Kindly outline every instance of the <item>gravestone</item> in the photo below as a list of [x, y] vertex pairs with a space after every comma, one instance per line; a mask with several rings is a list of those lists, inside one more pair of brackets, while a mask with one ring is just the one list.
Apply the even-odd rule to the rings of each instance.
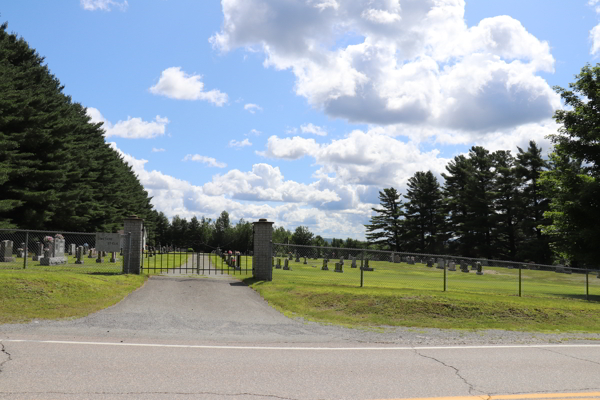
[[89, 246], [86, 242], [83, 246], [84, 250], [83, 251], [83, 255], [87, 255], [89, 250]]
[[413, 256], [409, 257], [407, 257], [407, 263], [410, 265], [414, 265], [415, 263], [415, 257]]
[[440, 258], [439, 260], [438, 258], [438, 263], [436, 264], [438, 264], [436, 268], [439, 269], [444, 269], [445, 264], [445, 260]]
[[364, 262], [363, 267], [361, 267], [361, 270], [366, 271], [374, 271], [374, 268], [370, 268], [369, 265], [369, 259], [365, 259]]
[[402, 262], [402, 258], [401, 255], [397, 254], [395, 254], [394, 264], [395, 263], [400, 263]]
[[321, 269], [327, 271], [329, 270], [327, 265], [328, 261], [327, 259], [323, 259], [323, 265]]
[[88, 254], [88, 258], [92, 259], [95, 258], [94, 249], [92, 248], [90, 249], [88, 249], [87, 254]]
[[469, 273], [469, 270], [468, 265], [466, 261], [462, 260], [460, 263], [460, 267], [461, 271], [465, 273]]
[[289, 263], [290, 260], [286, 258], [284, 261], [284, 265], [283, 270], [290, 270]]
[[241, 254], [237, 254], [239, 255], [236, 255], [236, 268], [237, 270], [241, 270]]
[[112, 263], [116, 263], [117, 261], [116, 252], [112, 252], [111, 255], [110, 262]]
[[395, 253], [391, 253], [390, 260], [390, 262], [394, 263], [395, 261]]
[[476, 262], [477, 272], [476, 274], [479, 275], [483, 275], [483, 267], [481, 262]]
[[71, 245], [70, 243], [69, 255], [74, 255], [72, 256], [76, 255], [76, 244], [72, 243]]
[[13, 242], [9, 240], [5, 240], [0, 243], [0, 262], [13, 262], [16, 260], [12, 257], [13, 243]]
[[340, 257], [340, 261], [339, 262], [342, 267], [344, 264], [344, 257], [342, 257], [344, 256]]
[[352, 268], [357, 268], [356, 259], [356, 257], [352, 257], [351, 269]]
[[451, 271], [456, 271], [455, 263], [454, 261], [450, 261], [448, 264], [448, 270]]
[[277, 259], [276, 269], [280, 269], [282, 268], [281, 264], [281, 260], [282, 259], [278, 258]]
[[293, 260], [293, 256], [290, 251], [289, 256], [289, 260]]
[[335, 263], [335, 268], [334, 272], [344, 273], [343, 272], [343, 264], [341, 263]]
[[59, 265], [67, 263], [67, 258], [65, 255], [65, 242], [64, 238], [55, 237], [53, 241], [49, 244], [50, 248], [46, 253], [45, 251], [45, 256], [39, 260], [40, 264], [46, 266]]
[[427, 260], [427, 267], [432, 268], [433, 268], [434, 264], [434, 260], [435, 259], [431, 258]]
[[17, 251], [17, 258], [23, 258], [24, 256], [24, 248], [18, 248]]
[[43, 256], [44, 246], [43, 248], [43, 243], [37, 243], [37, 245], [36, 254], [32, 257], [32, 261], [39, 261]]
[[307, 265], [307, 257], [304, 257], [304, 259], [303, 264], [306, 265]]
[[76, 255], [77, 259], [75, 262], [75, 264], [84, 264], [83, 258], [84, 254], [84, 248], [83, 246], [79, 246], [78, 248], [77, 246]]
[[103, 252], [98, 250], [97, 255], [96, 263], [102, 263], [104, 262], [103, 257]]
[[300, 259], [296, 251], [295, 258], [295, 262], [300, 262]]

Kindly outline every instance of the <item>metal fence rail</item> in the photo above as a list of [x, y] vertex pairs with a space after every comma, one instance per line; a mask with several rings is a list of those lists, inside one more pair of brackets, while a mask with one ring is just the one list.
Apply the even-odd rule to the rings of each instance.
[[408, 289], [423, 291], [446, 291], [480, 293], [483, 295], [492, 293], [516, 296], [533, 296], [560, 297], [600, 301], [600, 274], [598, 270], [579, 268], [572, 268], [560, 265], [549, 265], [460, 257], [454, 256], [358, 249], [306, 246], [286, 244], [273, 244], [273, 280], [282, 279], [291, 283], [322, 285], [332, 285]]
[[215, 250], [210, 253], [196, 252], [186, 249], [171, 248], [166, 246], [143, 251], [142, 268], [142, 273], [153, 274], [186, 274], [209, 275], [252, 275], [252, 257], [247, 253], [230, 254], [219, 250]]
[[[32, 270], [55, 271], [82, 273], [93, 273], [116, 274], [123, 273], [123, 258], [122, 253], [108, 253], [95, 251], [96, 233], [52, 231], [9, 229], [0, 229], [0, 270]], [[64, 254], [55, 252], [53, 248], [54, 244], [57, 240], [64, 241]], [[80, 248], [81, 253], [78, 258], [77, 249]]]

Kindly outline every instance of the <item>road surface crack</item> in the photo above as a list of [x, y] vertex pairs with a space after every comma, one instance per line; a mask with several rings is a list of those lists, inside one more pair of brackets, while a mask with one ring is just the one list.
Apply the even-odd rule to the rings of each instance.
[[7, 352], [4, 344], [0, 342], [0, 346], [1, 346], [0, 350], [0, 354], [5, 355], [6, 355], [6, 359], [4, 361], [0, 362], [0, 374], [3, 370], [3, 368], [5, 364], [12, 360], [11, 354]]
[[600, 362], [593, 361], [588, 359], [582, 358], [577, 357], [559, 352], [551, 349], [545, 348], [540, 348], [543, 350], [560, 355], [578, 360], [583, 361], [589, 362], [595, 364], [600, 365]]
[[[413, 349], [416, 354], [420, 356], [434, 361], [444, 366], [453, 370], [458, 378], [464, 382], [468, 386], [468, 390], [470, 395], [479, 397], [484, 400], [490, 400], [491, 396], [477, 389], [475, 389], [474, 385], [467, 381], [467, 379], [461, 375], [459, 369], [440, 360], [434, 357], [425, 355], [421, 353], [417, 350]], [[480, 392], [478, 394], [474, 392]]]

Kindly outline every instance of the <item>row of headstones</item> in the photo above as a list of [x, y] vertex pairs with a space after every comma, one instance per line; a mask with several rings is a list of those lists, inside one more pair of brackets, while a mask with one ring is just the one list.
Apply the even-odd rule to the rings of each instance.
[[[277, 258], [277, 261], [275, 263], [275, 257], [273, 257], [272, 261], [274, 269], [292, 270], [289, 264], [290, 258], [285, 258], [283, 268], [282, 267], [280, 258]], [[334, 272], [338, 272], [343, 273], [344, 259], [345, 258], [341, 257], [339, 263], [335, 263], [335, 267]], [[369, 267], [369, 260], [365, 258], [364, 264], [360, 269], [367, 271], [374, 271], [374, 269]], [[325, 258], [322, 265], [321, 270], [329, 271], [328, 265], [329, 260]], [[352, 257], [351, 262], [351, 268], [357, 268], [357, 261], [356, 257]], [[303, 265], [307, 265], [307, 257], [304, 257]], [[295, 262], [300, 262], [298, 257]], [[313, 268], [317, 268], [314, 265]]]
[[[65, 246], [64, 239], [56, 238], [49, 244], [49, 248], [44, 248], [44, 243], [38, 243], [37, 253], [32, 258], [33, 261], [39, 261], [41, 265], [55, 265], [68, 263], [64, 253], [64, 248]], [[13, 242], [9, 240], [0, 241], [0, 262], [13, 262], [16, 260], [13, 256]], [[25, 258], [25, 242], [21, 243], [21, 248], [17, 249], [17, 258]]]
[[[436, 260], [431, 257], [427, 262], [427, 267], [432, 268], [436, 262], [438, 266], [435, 268], [442, 269], [446, 267], [448, 271], [457, 271], [455, 261], [451, 260], [446, 260], [442, 258]], [[477, 275], [483, 275], [483, 268], [481, 262], [472, 262], [470, 270], [468, 264], [465, 260], [461, 260], [459, 266], [461, 272], [468, 273], [471, 271], [476, 271]]]
[[402, 256], [398, 254], [392, 253], [391, 258], [391, 262], [396, 263], [402, 263], [402, 262], [406, 263], [410, 265], [414, 265], [417, 261], [421, 261], [412, 256]]
[[241, 255], [239, 254], [233, 255], [222, 253], [220, 255], [224, 262], [230, 267], [235, 269], [236, 270], [240, 270], [241, 268]]
[[[104, 263], [104, 258], [108, 256], [108, 253], [104, 251], [97, 251], [93, 248], [88, 250], [83, 246], [76, 247], [74, 252], [76, 256], [75, 264], [84, 264], [84, 257], [87, 253], [87, 257], [92, 259], [96, 257], [96, 263]], [[110, 260], [111, 263], [116, 263], [118, 260], [117, 256], [117, 252], [112, 252]]]

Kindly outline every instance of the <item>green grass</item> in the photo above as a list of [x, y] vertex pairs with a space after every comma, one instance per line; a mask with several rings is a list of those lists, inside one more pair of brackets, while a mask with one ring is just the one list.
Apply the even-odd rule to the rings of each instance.
[[355, 327], [398, 326], [469, 329], [499, 329], [533, 331], [575, 331], [600, 332], [600, 281], [594, 273], [589, 275], [589, 301], [586, 301], [585, 274], [570, 275], [534, 270], [522, 270], [522, 297], [518, 296], [518, 269], [484, 267], [485, 275], [447, 271], [447, 291], [443, 292], [445, 271], [419, 264], [413, 265], [376, 261], [369, 263], [376, 271], [364, 272], [363, 281], [364, 287], [360, 287], [361, 270], [351, 268], [347, 260], [343, 273], [335, 273], [333, 260], [329, 264], [330, 271], [321, 271], [322, 259], [309, 261], [307, 265], [290, 261], [291, 272], [273, 268], [273, 282], [245, 280], [272, 305], [288, 316]]
[[[103, 258], [103, 263], [96, 263], [96, 257], [89, 259], [87, 255], [82, 258], [83, 264], [75, 264], [76, 257], [65, 254], [67, 260], [66, 264], [51, 266], [43, 266], [37, 261], [33, 261], [31, 255], [28, 257], [26, 270], [31, 271], [55, 271], [79, 273], [87, 274], [97, 272], [118, 274], [122, 273], [123, 267], [123, 256], [117, 255], [117, 263], [110, 263], [110, 252], [108, 256]], [[24, 265], [24, 258], [16, 258], [14, 262], [0, 263], [0, 272], [4, 270], [22, 270]]]
[[58, 319], [82, 317], [115, 304], [119, 302], [130, 293], [141, 286], [148, 277], [144, 275], [86, 274], [68, 272], [52, 273], [44, 271], [32, 271], [28, 270], [14, 271], [1, 270], [0, 275], [0, 324], [29, 322], [34, 319]]
[[172, 253], [157, 254], [151, 257], [147, 254], [144, 254], [143, 265], [143, 273], [151, 275], [158, 275], [171, 272], [176, 269], [179, 269], [186, 264], [186, 260], [188, 260], [188, 267], [189, 271], [196, 268], [196, 258], [197, 253], [191, 253], [170, 252]]

